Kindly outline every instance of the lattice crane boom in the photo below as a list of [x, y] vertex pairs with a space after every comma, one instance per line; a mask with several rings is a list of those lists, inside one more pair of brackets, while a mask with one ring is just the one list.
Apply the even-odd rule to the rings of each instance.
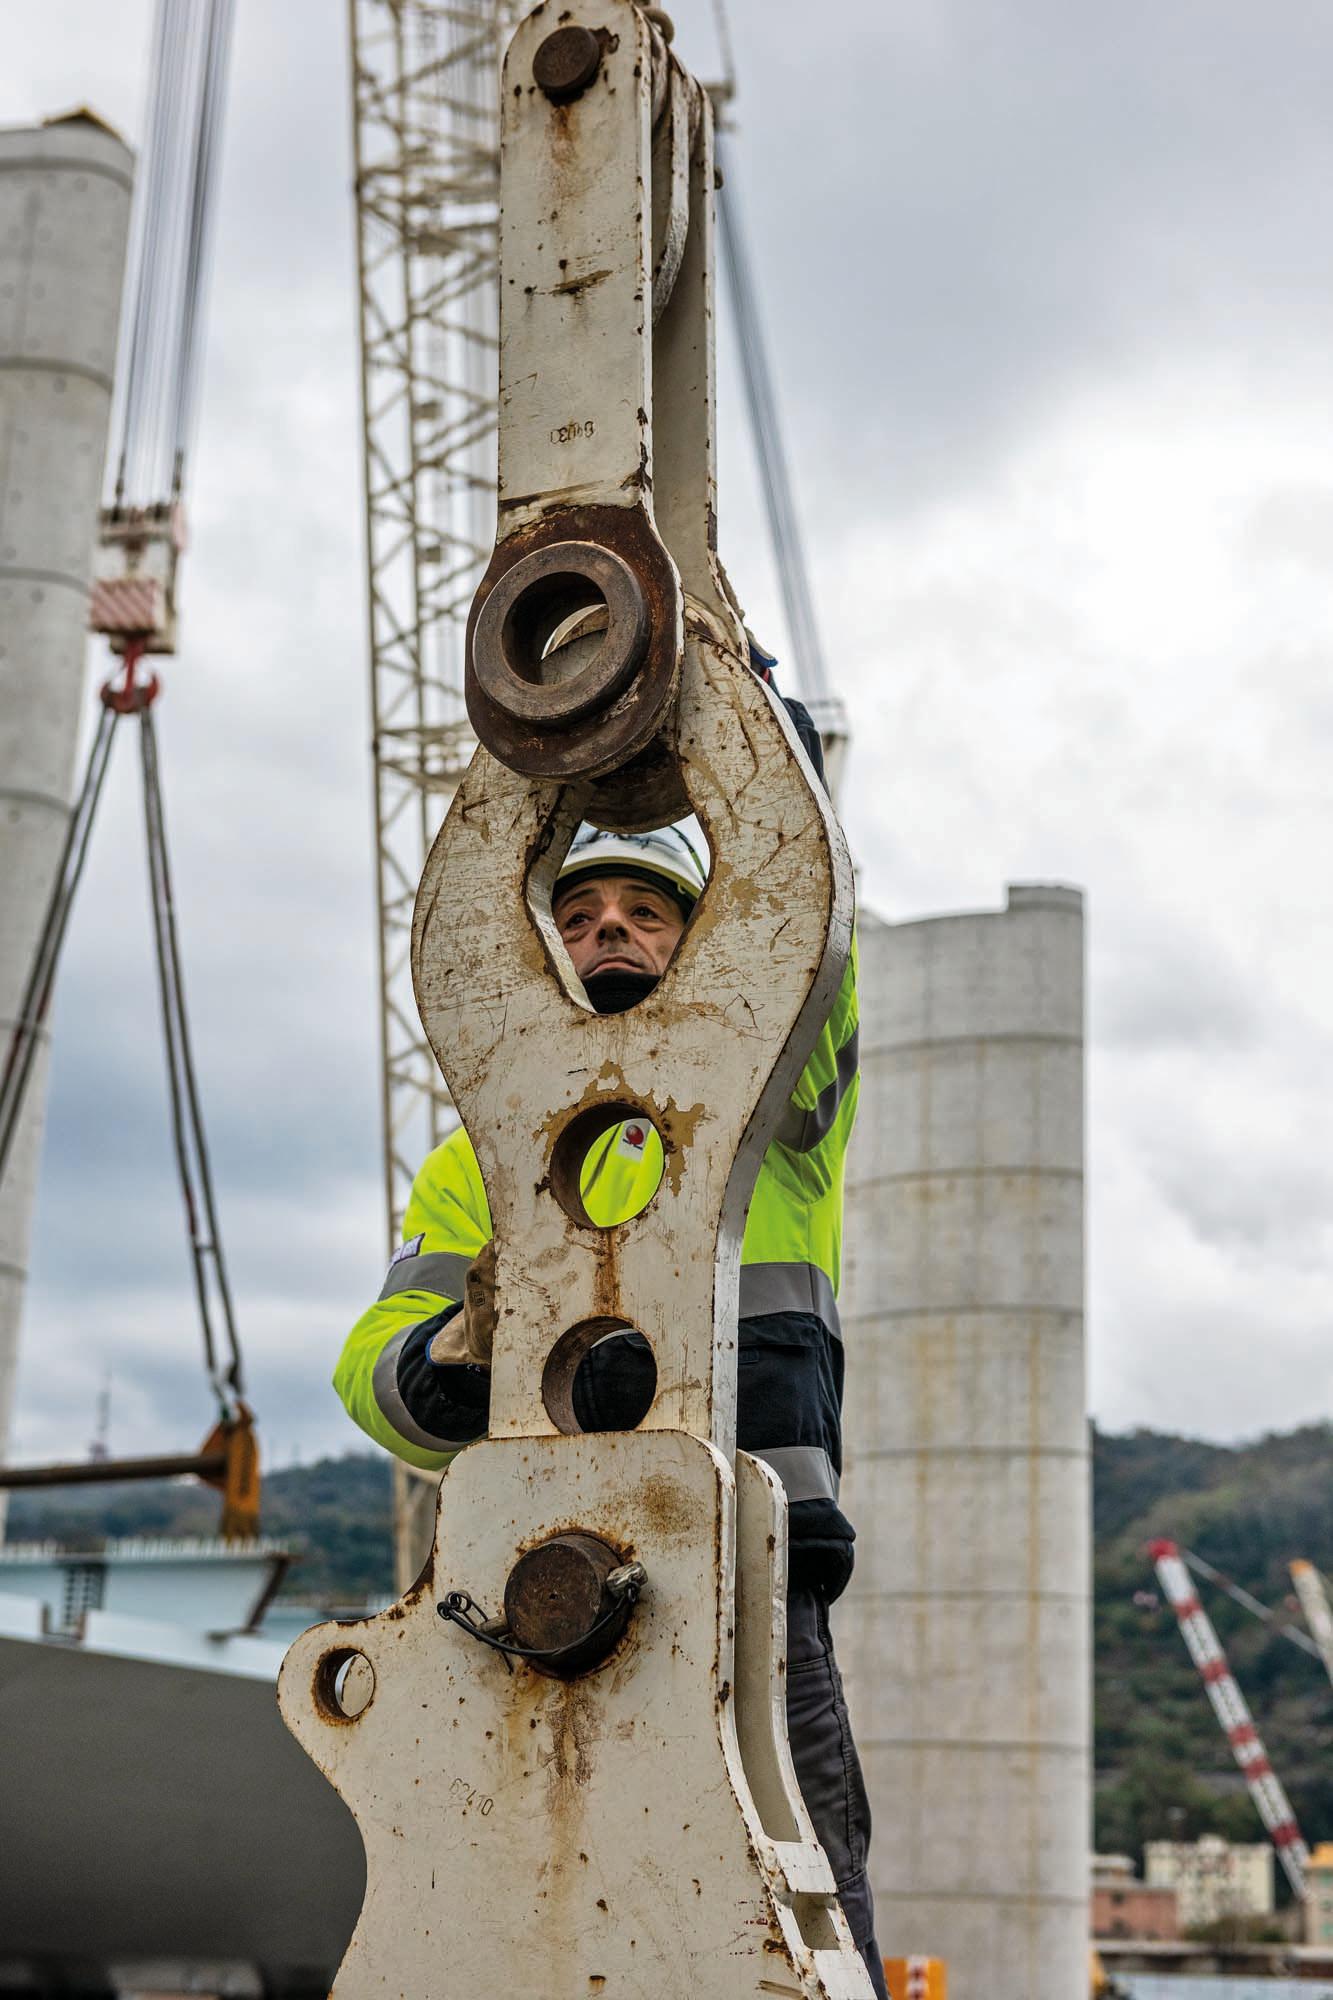
[[[495, 519], [496, 327], [500, 57], [518, 10], [505, 0], [349, 0], [355, 158], [380, 1012], [382, 1139], [387, 1243], [397, 1243], [415, 1168], [457, 1120], [421, 1029], [411, 985], [410, 938], [413, 901], [428, 851], [475, 746], [462, 697], [464, 630], [473, 592], [492, 545]], [[395, 1462], [395, 1559], [399, 1588], [410, 1583], [430, 1542], [436, 1480]]]

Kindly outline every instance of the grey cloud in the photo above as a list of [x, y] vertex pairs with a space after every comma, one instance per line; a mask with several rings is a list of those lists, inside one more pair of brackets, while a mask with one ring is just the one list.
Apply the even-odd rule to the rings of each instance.
[[1146, 1053], [1174, 1050], [1212, 1050], [1243, 1058], [1261, 1047], [1269, 1026], [1247, 971], [1230, 960], [1202, 924], [1172, 921], [1146, 911], [1134, 936], [1117, 938], [1106, 958], [1090, 1025], [1098, 1048]]
[[953, 486], [962, 468], [992, 463], [1035, 416], [1089, 376], [1113, 378], [1187, 339], [1202, 351], [1247, 346], [1271, 369], [1279, 352], [1327, 345], [1330, 302], [1310, 243], [1328, 235], [1331, 139], [1323, 106], [1328, 63], [1326, 23], [1287, 11], [1279, 25], [1238, 4], [1219, 9], [1194, 0], [1165, 12], [1142, 1], [1096, 14], [1052, 3], [1010, 8], [969, 0], [924, 25], [918, 10], [869, 9], [842, 17], [828, 44], [793, 0], [738, 17], [745, 206], [751, 215], [803, 482], [822, 518], [871, 499], [896, 509]]
[[1291, 563], [1310, 570], [1323, 582], [1333, 564], [1333, 487], [1311, 483], [1270, 489], [1249, 508], [1237, 534], [1238, 553], [1241, 559]]

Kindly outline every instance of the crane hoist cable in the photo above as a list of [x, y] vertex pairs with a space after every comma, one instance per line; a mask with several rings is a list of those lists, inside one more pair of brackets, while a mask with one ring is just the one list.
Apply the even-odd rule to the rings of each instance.
[[197, 402], [203, 320], [201, 304], [208, 267], [234, 0], [159, 0], [152, 43], [146, 164], [134, 218], [133, 280], [129, 288], [121, 347], [126, 358], [118, 440], [110, 459], [115, 465], [114, 506], [150, 507], [168, 492], [179, 499]]
[[779, 591], [799, 686], [823, 739], [828, 780], [836, 798], [849, 736], [845, 707], [830, 678], [814, 604], [805, 549], [784, 444], [776, 394], [765, 341], [758, 292], [741, 217], [735, 176], [728, 163], [731, 155], [726, 114], [736, 95], [736, 74], [726, 0], [713, 0], [714, 20], [722, 69], [721, 81], [708, 87], [716, 113], [715, 160], [719, 175], [717, 206], [718, 240], [730, 298], [747, 409], [754, 442]]
[[122, 329], [113, 506], [104, 511], [92, 593], [91, 622], [123, 657], [123, 670], [106, 683], [82, 788], [75, 803], [0, 1081], [0, 1178], [7, 1168], [53, 995], [57, 967], [107, 770], [116, 724], [126, 715], [138, 716], [152, 916], [175, 1153], [209, 1378], [224, 1427], [245, 1423], [242, 1368], [193, 1057], [177, 931], [153, 706], [160, 685], [154, 673], [140, 680], [137, 667], [146, 654], [175, 652], [175, 562], [184, 542], [181, 501], [198, 389], [203, 323], [202, 301], [209, 260], [234, 0], [158, 0], [152, 36], [145, 161], [134, 204], [132, 269]]
[[828, 701], [831, 690], [811, 594], [804, 549], [783, 444], [775, 393], [759, 318], [756, 287], [739, 218], [734, 182], [727, 184], [729, 149], [718, 131], [717, 158], [723, 174], [717, 209], [721, 244], [742, 361], [742, 373], [777, 564], [778, 581], [801, 688], [815, 702]]
[[151, 709], [160, 687], [155, 674], [142, 682], [136, 675], [140, 654], [128, 652], [121, 677], [102, 688], [102, 710], [0, 1081], [0, 1180], [7, 1170], [26, 1092], [52, 999], [59, 954], [87, 853], [95, 809], [101, 795], [117, 722], [132, 714], [139, 718], [144, 807], [155, 954], [163, 1026], [173, 1142], [202, 1331], [206, 1371], [223, 1421], [229, 1421], [244, 1390], [243, 1367], [220, 1228], [192, 1046], [177, 929], [156, 733]]

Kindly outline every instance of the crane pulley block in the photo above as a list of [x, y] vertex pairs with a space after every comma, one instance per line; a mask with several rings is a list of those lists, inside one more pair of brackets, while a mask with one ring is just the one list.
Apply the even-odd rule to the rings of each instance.
[[108, 638], [112, 651], [170, 655], [176, 652], [177, 632], [176, 592], [178, 560], [186, 545], [184, 510], [178, 500], [145, 507], [113, 506], [102, 511], [99, 542], [94, 554], [89, 629]]
[[[713, 139], [708, 99], [668, 46], [661, 14], [623, 0], [589, 0], [577, 10], [539, 5], [512, 37], [502, 79], [498, 531], [469, 619], [465, 693], [478, 746], [427, 862], [416, 903], [411, 961], [423, 1027], [475, 1148], [493, 1221], [496, 1311], [488, 1434], [454, 1458], [441, 1485], [434, 1553], [413, 1589], [381, 1615], [302, 1634], [279, 1681], [283, 1717], [358, 1818], [368, 1858], [366, 1903], [335, 1987], [338, 2000], [527, 1993], [558, 2000], [637, 1993], [691, 2000], [868, 2000], [872, 1991], [794, 1777], [785, 1728], [786, 1498], [774, 1471], [736, 1446], [736, 1349], [741, 1236], [758, 1167], [838, 989], [851, 947], [852, 875], [844, 840], [778, 700], [751, 670], [741, 616], [717, 558], [713, 370]], [[693, 811], [707, 834], [712, 869], [678, 949], [653, 991], [623, 1014], [595, 1013], [562, 945], [551, 908], [558, 873], [580, 823], [635, 833]], [[656, 1397], [635, 1430], [582, 1432], [573, 1379], [595, 1343], [617, 1330], [642, 1334], [656, 1367]], [[628, 1120], [657, 1131], [665, 1165], [656, 1195], [630, 1221], [598, 1227], [581, 1200], [580, 1168], [596, 1139]]]

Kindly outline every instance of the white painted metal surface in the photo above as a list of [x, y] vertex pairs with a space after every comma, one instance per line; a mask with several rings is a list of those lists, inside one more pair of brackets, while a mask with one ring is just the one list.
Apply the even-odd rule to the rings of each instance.
[[[66, 830], [84, 676], [89, 581], [106, 442], [132, 181], [133, 155], [116, 135], [93, 119], [76, 115], [42, 127], [0, 130], [0, 1045], [7, 1049]], [[44, 1058], [32, 1080], [0, 1199], [0, 1454], [8, 1432], [45, 1095]]]
[[[500, 415], [501, 537], [473, 619], [516, 559], [559, 543], [608, 544], [626, 559], [650, 601], [648, 656], [606, 711], [501, 758], [478, 749], [430, 856], [417, 900], [412, 962], [424, 1028], [477, 1151], [495, 1229], [497, 1309], [489, 1437], [456, 1458], [442, 1485], [435, 1551], [418, 1585], [378, 1619], [314, 1629], [290, 1650], [279, 1687], [285, 1719], [352, 1806], [367, 1845], [367, 1903], [334, 1991], [341, 1997], [531, 1992], [559, 2000], [630, 1991], [714, 2000], [769, 1994], [863, 2000], [870, 1988], [790, 1771], [781, 1675], [785, 1597], [783, 1497], [770, 1472], [733, 1454], [739, 1253], [746, 1207], [763, 1151], [834, 996], [850, 943], [851, 879], [844, 843], [777, 703], [748, 670], [712, 546], [711, 129], [703, 97], [629, 0], [599, 0], [578, 16], [601, 50], [583, 94], [553, 106], [532, 83], [545, 36], [570, 20], [543, 6], [518, 31], [506, 63]], [[713, 856], [712, 874], [674, 961], [649, 997], [621, 1016], [592, 1013], [556, 934], [549, 899], [577, 823], [643, 824], [647, 791], [696, 810]], [[602, 1665], [565, 1679], [502, 1659], [435, 1613], [436, 1600], [463, 1589], [493, 1618], [520, 1556], [570, 1530], [599, 1537], [648, 1579], [625, 1632]], [[657, 1398], [636, 1433], [579, 1434], [569, 1391], [581, 1355], [613, 1325], [644, 1333], [657, 1361]], [[633, 1114], [657, 1127], [666, 1165], [655, 1199], [632, 1222], [600, 1230], [582, 1212], [577, 1171], [595, 1134]], [[626, 785], [596, 732], [633, 709], [651, 672], [653, 751]], [[539, 647], [526, 662], [537, 708], [597, 666], [600, 641], [576, 640], [549, 674]], [[558, 777], [530, 767], [549, 752], [565, 761]]]
[[846, 1252], [840, 1306], [847, 1352], [844, 1504], [859, 1530], [854, 1581], [834, 1613], [834, 1629], [876, 1823], [871, 1862], [880, 1943], [887, 1955], [930, 1954], [948, 1962], [950, 2000], [1081, 2000], [1086, 1991], [1089, 1769], [1088, 1490], [1084, 1388], [1083, 1267], [1082, 906], [1075, 890], [1012, 887], [1006, 911], [889, 925], [860, 917], [861, 1102], [848, 1164]]

